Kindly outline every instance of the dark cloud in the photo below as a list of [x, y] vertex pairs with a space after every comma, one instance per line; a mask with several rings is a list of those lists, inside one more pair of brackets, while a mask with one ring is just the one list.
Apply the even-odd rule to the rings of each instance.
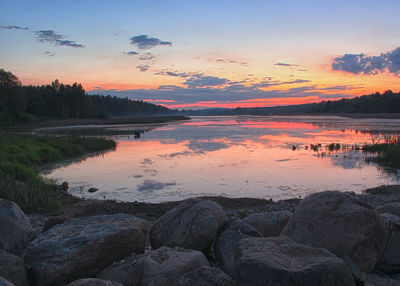
[[163, 69], [165, 70], [161, 70], [155, 73], [155, 75], [159, 75], [170, 76], [184, 78], [189, 77], [190, 75], [189, 73], [185, 73], [185, 72], [180, 73], [176, 71], [170, 71]]
[[52, 57], [56, 55], [54, 52], [47, 51], [46, 50], [43, 54], [47, 56], [48, 56]]
[[13, 30], [31, 30], [27, 27], [22, 27], [14, 25], [0, 25], [1, 30], [2, 29]]
[[261, 82], [261, 83], [254, 84], [253, 86], [258, 88], [261, 87], [266, 87], [280, 85], [288, 84], [292, 84], [305, 83], [310, 82], [310, 80], [296, 79], [297, 80], [289, 81], [273, 81], [269, 80]]
[[132, 45], [136, 46], [139, 49], [144, 50], [152, 48], [158, 46], [166, 45], [167, 46], [172, 46], [172, 43], [168, 41], [161, 41], [160, 39], [156, 38], [150, 37], [147, 35], [141, 35], [137, 36], [134, 36], [130, 38], [131, 44]]
[[291, 64], [279, 62], [280, 63], [276, 63], [273, 65], [280, 66], [291, 67], [300, 66], [296, 64]]
[[137, 68], [142, 72], [143, 72], [147, 71], [150, 67], [150, 65], [137, 65], [136, 68]]
[[373, 75], [387, 71], [397, 76], [400, 76], [400, 47], [392, 51], [386, 53], [382, 53], [378, 56], [367, 56], [363, 54], [346, 54], [341, 57], [334, 58], [332, 65], [332, 69], [335, 70], [343, 71], [355, 74], [360, 74]]
[[147, 53], [142, 55], [139, 57], [139, 60], [150, 60], [156, 57], [151, 53]]
[[138, 55], [138, 52], [134, 51], [130, 51], [125, 54], [129, 55]]
[[223, 85], [229, 82], [229, 80], [225, 78], [221, 78], [213, 76], [205, 76], [202, 74], [196, 74], [194, 75], [193, 75], [184, 82], [184, 84], [188, 86], [188, 88], [208, 87], [213, 86], [218, 86]]
[[220, 58], [216, 59], [216, 61], [220, 63], [234, 64], [238, 64], [244, 66], [248, 66], [248, 63], [244, 61], [231, 60]]
[[59, 34], [52, 30], [41, 30], [35, 32], [38, 41], [42, 42], [46, 42], [54, 44], [57, 46], [67, 46], [75, 48], [81, 48], [85, 46], [81, 44], [77, 44], [75, 41], [65, 40], [63, 36]]

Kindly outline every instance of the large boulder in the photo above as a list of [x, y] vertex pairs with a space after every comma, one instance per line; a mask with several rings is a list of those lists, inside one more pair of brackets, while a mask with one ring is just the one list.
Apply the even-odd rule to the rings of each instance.
[[400, 217], [387, 213], [382, 213], [381, 216], [385, 222], [386, 227], [389, 234], [388, 237], [387, 243], [382, 256], [380, 258], [376, 266], [377, 269], [386, 273], [396, 273], [400, 272]]
[[217, 262], [219, 266], [223, 271], [232, 276], [234, 275], [234, 265], [235, 249], [240, 240], [252, 236], [259, 237], [263, 236], [252, 227], [235, 219], [228, 222], [223, 229], [219, 234], [214, 245], [214, 253]]
[[180, 286], [235, 286], [238, 284], [234, 280], [218, 268], [204, 266], [199, 268], [180, 277], [178, 281], [173, 285]]
[[105, 267], [112, 263], [133, 252], [138, 253], [144, 252], [146, 231], [146, 225], [145, 221], [128, 214], [120, 214], [116, 215], [104, 215], [71, 219], [61, 224], [55, 226], [39, 236], [28, 245], [24, 256], [26, 264], [30, 266], [35, 285], [65, 285], [77, 279], [94, 276]]
[[398, 216], [400, 217], [400, 203], [389, 203], [391, 204], [386, 204], [377, 208], [376, 207], [376, 212], [380, 214], [385, 213], [387, 213]]
[[0, 199], [0, 231], [0, 250], [4, 250], [10, 253], [20, 255], [29, 243], [34, 237], [34, 233], [30, 223], [22, 211], [17, 204], [11, 201], [4, 199]]
[[24, 261], [21, 257], [10, 254], [4, 252], [0, 252], [0, 276], [4, 278], [18, 286], [29, 286], [30, 284], [28, 280], [28, 277]]
[[85, 279], [80, 279], [73, 282], [67, 285], [68, 286], [125, 286], [120, 283], [113, 281], [104, 280], [100, 279], [92, 278], [87, 278]]
[[400, 281], [398, 280], [393, 279], [384, 277], [382, 277], [372, 274], [367, 274], [366, 273], [365, 278], [364, 286], [400, 286]]
[[1, 277], [0, 278], [0, 286], [15, 286], [14, 284], [7, 280]]
[[283, 210], [278, 211], [257, 213], [248, 216], [242, 220], [242, 223], [248, 224], [254, 228], [265, 237], [279, 236], [282, 230], [285, 226], [292, 215], [291, 211]]
[[309, 286], [355, 286], [352, 274], [345, 262], [325, 249], [312, 247], [300, 244], [285, 236], [280, 237], [258, 238], [249, 238], [241, 240], [236, 250], [235, 275], [235, 279], [239, 285], [254, 286], [268, 285], [271, 286], [296, 286], [300, 285]]
[[210, 266], [206, 258], [202, 252], [194, 250], [174, 249], [167, 247], [162, 247], [144, 255], [132, 256], [110, 266], [97, 275], [97, 278], [120, 282], [126, 286], [163, 286], [161, 285], [169, 286], [181, 276], [202, 266]]
[[154, 249], [164, 246], [172, 247], [177, 246], [189, 249], [199, 250], [204, 252], [208, 250], [212, 244], [219, 230], [227, 222], [227, 217], [221, 206], [215, 202], [207, 200], [194, 199], [190, 199], [181, 203], [176, 207], [165, 214], [154, 223], [150, 233], [151, 243]]
[[350, 257], [362, 272], [370, 272], [374, 267], [385, 246], [387, 235], [385, 228], [381, 219], [370, 206], [360, 201], [355, 197], [347, 194], [335, 191], [328, 191], [311, 195], [307, 197], [300, 202], [293, 215], [281, 233], [300, 243], [328, 249], [339, 257]]

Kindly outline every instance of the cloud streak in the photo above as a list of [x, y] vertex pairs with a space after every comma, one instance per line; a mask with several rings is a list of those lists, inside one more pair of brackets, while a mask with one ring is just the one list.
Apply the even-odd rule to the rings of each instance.
[[47, 42], [53, 44], [57, 46], [66, 46], [76, 48], [82, 48], [85, 46], [84, 45], [76, 43], [75, 41], [67, 40], [61, 35], [52, 30], [42, 30], [34, 32], [38, 41], [41, 42]]
[[380, 73], [387, 72], [391, 73], [397, 76], [400, 76], [400, 46], [394, 50], [386, 53], [382, 53], [378, 56], [367, 56], [363, 53], [359, 54], [346, 54], [340, 57], [334, 58], [332, 64], [332, 69], [338, 71], [343, 71], [348, 72], [354, 74], [375, 75]]
[[144, 50], [150, 49], [154, 47], [161, 46], [172, 46], [172, 42], [167, 41], [163, 41], [157, 38], [151, 37], [147, 35], [137, 35], [139, 36], [134, 36], [130, 38], [130, 44], [135, 46], [139, 49]]
[[2, 29], [13, 30], [31, 30], [27, 27], [22, 27], [14, 25], [0, 25], [1, 30]]

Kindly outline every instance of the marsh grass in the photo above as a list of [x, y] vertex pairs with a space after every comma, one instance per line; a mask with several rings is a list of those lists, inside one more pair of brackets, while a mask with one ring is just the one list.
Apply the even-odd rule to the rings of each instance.
[[39, 136], [27, 135], [18, 135], [4, 132], [0, 132], [0, 197], [15, 201], [23, 210], [28, 212], [42, 210], [46, 211], [55, 209], [67, 203], [78, 200], [64, 192], [61, 192], [54, 181], [44, 178], [38, 174], [38, 169], [43, 165], [72, 158], [77, 157], [90, 153], [115, 147], [115, 141], [98, 138], [70, 137]]
[[389, 138], [384, 141], [386, 142], [380, 143], [381, 142], [371, 144], [367, 144], [362, 147], [363, 152], [373, 153], [377, 156], [368, 158], [368, 160], [388, 166], [394, 168], [400, 168], [400, 136], [395, 136]]

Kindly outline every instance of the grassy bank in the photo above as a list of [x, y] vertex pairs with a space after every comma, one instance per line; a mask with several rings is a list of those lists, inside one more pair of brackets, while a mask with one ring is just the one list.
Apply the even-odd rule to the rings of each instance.
[[42, 166], [46, 164], [80, 156], [89, 153], [103, 150], [115, 147], [115, 141], [99, 138], [65, 137], [37, 136], [19, 135], [3, 132], [0, 135], [0, 197], [15, 201], [25, 211], [51, 210], [70, 202], [76, 201], [76, 199], [63, 192], [58, 189], [54, 182], [45, 179], [38, 174], [38, 169]]
[[400, 168], [400, 137], [396, 136], [386, 140], [384, 143], [377, 143], [364, 145], [362, 151], [376, 154], [376, 157], [369, 158], [369, 160], [375, 162], [386, 165], [390, 167], [396, 168]]

